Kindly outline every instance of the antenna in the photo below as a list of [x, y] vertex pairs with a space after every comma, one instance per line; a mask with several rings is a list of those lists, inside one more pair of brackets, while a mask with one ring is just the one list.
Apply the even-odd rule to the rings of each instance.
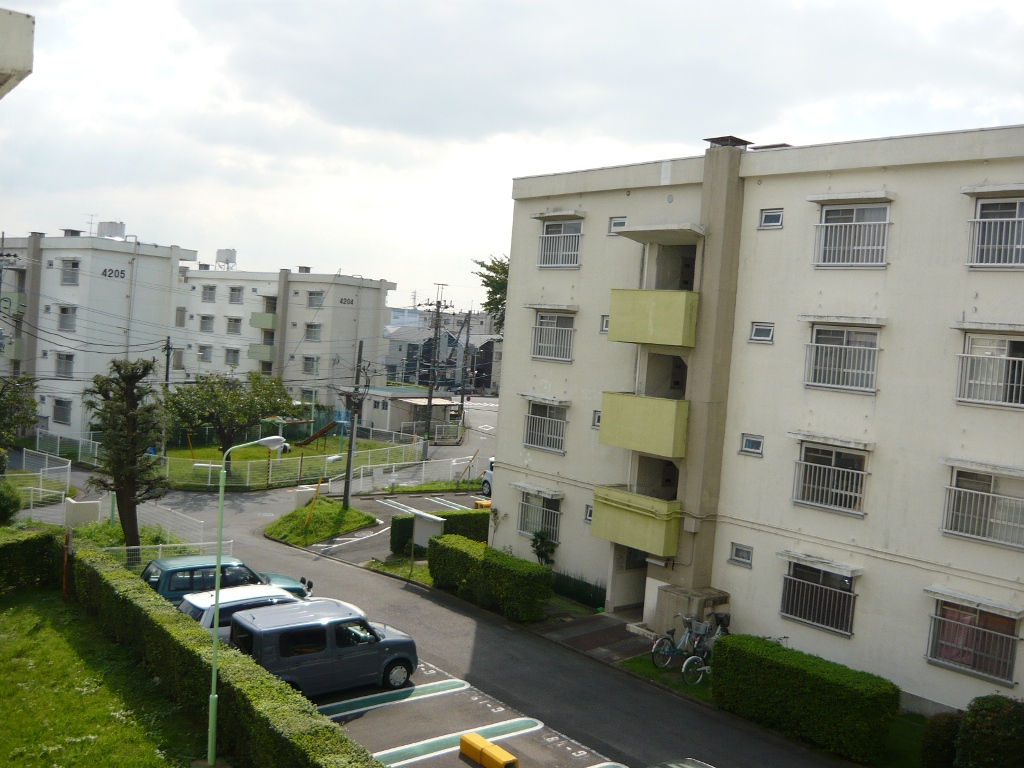
[[94, 220], [97, 216], [97, 214], [82, 214], [87, 217], [89, 222], [89, 226], [88, 233], [91, 238], [94, 234]]

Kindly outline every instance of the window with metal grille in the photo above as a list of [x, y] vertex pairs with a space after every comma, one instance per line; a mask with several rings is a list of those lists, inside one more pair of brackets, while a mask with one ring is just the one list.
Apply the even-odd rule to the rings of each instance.
[[978, 201], [977, 218], [970, 221], [971, 232], [968, 264], [972, 267], [1024, 267], [1024, 201], [1020, 200]]
[[307, 294], [307, 308], [319, 308], [323, 306], [324, 295], [324, 291], [320, 290], [315, 291], [309, 291]]
[[545, 531], [553, 541], [558, 542], [560, 525], [560, 499], [553, 499], [523, 492], [520, 504], [518, 523], [518, 531], [523, 534], [531, 536], [538, 531]]
[[204, 363], [212, 363], [212, 351], [213, 347], [209, 345], [198, 345], [198, 361]]
[[558, 406], [535, 402], [531, 402], [525, 419], [524, 442], [525, 446], [556, 452], [564, 453], [566, 420], [567, 408], [563, 406]]
[[855, 205], [823, 208], [821, 223], [816, 225], [816, 240], [814, 264], [820, 267], [884, 267], [886, 263], [889, 205]]
[[61, 285], [79, 285], [80, 265], [80, 261], [76, 260], [62, 260]]
[[59, 330], [67, 332], [75, 332], [77, 324], [77, 314], [76, 307], [72, 306], [61, 306], [59, 310]]
[[852, 635], [852, 629], [856, 596], [853, 590], [853, 577], [812, 567], [791, 561], [788, 575], [784, 576], [782, 603], [780, 612], [783, 617], [798, 621], [846, 635]]
[[202, 293], [201, 300], [202, 302], [211, 303], [216, 301], [216, 285], [202, 285]]
[[184, 351], [179, 349], [180, 350], [173, 350], [172, 355], [172, 370], [184, 370]]
[[1020, 548], [1024, 548], [1024, 478], [1020, 478], [954, 469], [952, 485], [946, 488], [946, 500], [943, 529], [947, 533]]
[[568, 362], [572, 361], [572, 346], [575, 319], [574, 314], [538, 312], [536, 318], [531, 355], [535, 358]]
[[321, 333], [322, 325], [318, 323], [306, 323], [305, 328], [304, 341], [310, 341], [317, 342], [321, 341]]
[[210, 315], [200, 315], [200, 332], [211, 333], [214, 331], [214, 316]]
[[71, 424], [72, 400], [53, 398], [53, 414], [52, 418], [54, 422], [67, 425]]
[[242, 320], [238, 317], [228, 317], [226, 320], [226, 330], [227, 334], [236, 335], [240, 335], [242, 328]]
[[547, 222], [544, 227], [544, 234], [540, 236], [538, 266], [546, 268], [574, 268], [579, 266], [579, 260], [582, 234], [581, 229], [582, 222], [578, 220]]
[[229, 366], [238, 366], [240, 362], [240, 349], [225, 349], [225, 364]]
[[972, 335], [966, 338], [966, 353], [959, 355], [959, 371], [957, 391], [957, 400], [967, 403], [985, 403], [1019, 407], [1024, 406], [1024, 337], [1018, 336]]
[[312, 356], [303, 356], [303, 374], [313, 374], [317, 373], [318, 363], [318, 357]]
[[185, 326], [186, 314], [186, 307], [176, 307], [175, 314], [175, 326], [180, 328]]
[[806, 345], [804, 384], [810, 386], [874, 393], [876, 389], [876, 375], [878, 355], [878, 331], [859, 328], [821, 326], [813, 328], [812, 342]]
[[229, 289], [229, 303], [234, 304], [242, 304], [244, 301], [244, 287], [240, 286], [231, 286]]
[[261, 361], [260, 365], [261, 367], [259, 372], [263, 375], [270, 376], [273, 372], [273, 363], [268, 361]]
[[804, 444], [802, 448], [801, 459], [796, 462], [793, 495], [794, 502], [802, 505], [862, 515], [865, 480], [867, 474], [865, 470], [865, 454], [822, 445]]
[[70, 353], [57, 353], [56, 358], [56, 366], [55, 373], [57, 377], [64, 378], [73, 378], [74, 374], [74, 355]]
[[931, 623], [927, 658], [930, 663], [1006, 684], [1013, 681], [1016, 648], [1019, 642], [1017, 619], [989, 612], [979, 608], [938, 600], [935, 612], [930, 618]]

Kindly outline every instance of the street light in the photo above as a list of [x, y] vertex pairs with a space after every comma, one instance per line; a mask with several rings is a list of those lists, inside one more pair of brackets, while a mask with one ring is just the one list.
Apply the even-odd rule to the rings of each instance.
[[218, 526], [214, 598], [212, 676], [209, 704], [208, 749], [208, 765], [215, 765], [217, 709], [218, 696], [217, 691], [219, 633], [219, 598], [220, 594], [223, 536], [224, 498], [227, 472], [226, 468], [229, 454], [236, 449], [259, 445], [272, 450], [279, 449], [285, 442], [285, 437], [277, 435], [265, 437], [258, 440], [233, 446], [227, 449], [223, 455], [219, 481]]

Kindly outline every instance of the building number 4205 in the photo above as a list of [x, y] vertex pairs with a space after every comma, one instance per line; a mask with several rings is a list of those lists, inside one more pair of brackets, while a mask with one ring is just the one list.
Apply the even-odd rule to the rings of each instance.
[[101, 273], [102, 277], [115, 278], [125, 278], [126, 274], [126, 269], [103, 269]]

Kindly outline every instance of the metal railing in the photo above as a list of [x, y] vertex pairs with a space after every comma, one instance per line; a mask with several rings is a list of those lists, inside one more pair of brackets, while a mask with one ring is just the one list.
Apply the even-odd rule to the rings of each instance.
[[565, 431], [566, 421], [527, 414], [525, 418], [524, 436], [523, 441], [525, 446], [564, 453]]
[[572, 362], [572, 345], [574, 328], [565, 328], [546, 326], [534, 326], [533, 341], [531, 356], [535, 358]]
[[[138, 524], [161, 529], [184, 541], [202, 541], [204, 537], [204, 521], [184, 514], [153, 502], [149, 502], [141, 505], [137, 508]], [[108, 495], [107, 506], [110, 504]]]
[[959, 368], [957, 392], [957, 399], [966, 402], [991, 403], [1019, 407], [1024, 406], [1024, 359], [1017, 358], [970, 355], [960, 354], [959, 359]]
[[846, 346], [806, 343], [804, 381], [805, 385], [874, 392], [878, 353], [878, 347]]
[[788, 575], [784, 577], [784, 585], [780, 612], [784, 617], [804, 622], [847, 635], [851, 635], [856, 595], [855, 593], [806, 581]]
[[436, 424], [432, 431], [431, 439], [434, 444], [457, 444], [462, 438], [462, 424], [457, 422], [455, 423], [444, 423]]
[[538, 267], [574, 267], [579, 265], [579, 257], [582, 234], [558, 234], [556, 235], [539, 235], [539, 244]]
[[542, 530], [546, 532], [556, 544], [559, 540], [559, 534], [561, 511], [550, 509], [521, 500], [519, 510], [518, 531], [531, 536], [535, 533]]
[[1008, 682], [1013, 680], [1016, 646], [1019, 641], [1018, 637], [932, 614], [927, 658], [933, 663], [975, 673], [982, 676]]
[[[123, 566], [139, 574], [150, 561], [167, 557], [172, 557], [186, 555], [215, 555], [217, 548], [217, 541], [182, 544], [170, 544], [148, 545], [137, 547], [123, 547], [101, 548]], [[226, 557], [232, 557], [233, 540], [223, 541], [222, 555]]]
[[975, 266], [1024, 267], [1024, 219], [970, 219], [970, 248], [968, 258], [968, 265]]
[[860, 222], [856, 223], [820, 223], [815, 225], [815, 241], [814, 266], [880, 266], [886, 263], [887, 236], [890, 222]]
[[867, 472], [823, 465], [797, 460], [794, 477], [793, 501], [801, 504], [846, 512], [862, 513], [863, 493]]
[[36, 429], [36, 451], [49, 454], [92, 466], [98, 466], [102, 448], [98, 442], [84, 438], [67, 437], [46, 430]]
[[947, 486], [943, 531], [1011, 546], [1024, 547], [1024, 499]]
[[[362, 466], [353, 468], [351, 491], [357, 493], [366, 493], [378, 490], [408, 486], [415, 486], [436, 481], [454, 482], [460, 478], [465, 481], [477, 479], [482, 472], [482, 463], [478, 465], [471, 456], [462, 458], [404, 462], [387, 465]], [[333, 494], [343, 493], [345, 474], [330, 478], [327, 487], [327, 492]]]

